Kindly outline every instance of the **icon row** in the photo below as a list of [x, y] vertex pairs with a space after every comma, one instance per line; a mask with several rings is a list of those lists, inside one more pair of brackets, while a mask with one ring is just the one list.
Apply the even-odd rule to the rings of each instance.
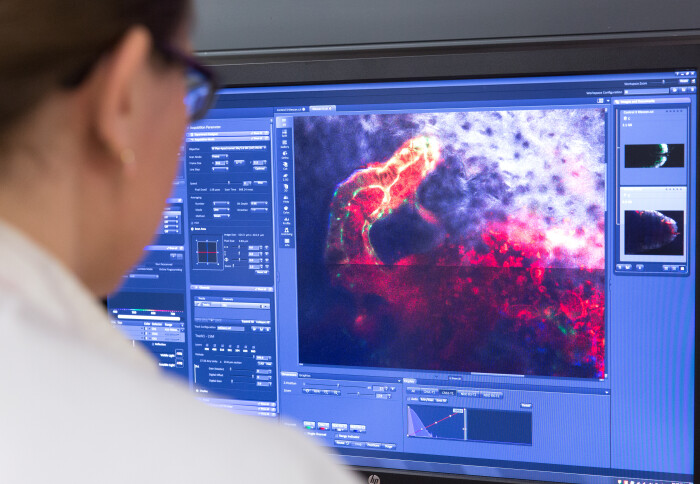
[[670, 89], [671, 93], [695, 93], [697, 88], [695, 87], [697, 86], [683, 86], [679, 87], [671, 87]]
[[334, 423], [310, 421], [303, 421], [304, 430], [315, 430], [340, 432], [367, 433], [366, 425], [359, 424]]

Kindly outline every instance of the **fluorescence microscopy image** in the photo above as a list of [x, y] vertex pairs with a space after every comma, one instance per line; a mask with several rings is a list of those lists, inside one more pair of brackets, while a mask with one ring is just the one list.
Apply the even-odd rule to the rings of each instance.
[[458, 112], [297, 117], [294, 122], [294, 137], [300, 362], [310, 364], [593, 378], [605, 375], [604, 200], [604, 111], [599, 109]]
[[684, 144], [643, 144], [639, 145], [625, 145], [625, 168], [680, 168], [684, 167]]
[[664, 255], [683, 255], [683, 237], [682, 237], [684, 221], [684, 211], [626, 210], [625, 215], [625, 254]]

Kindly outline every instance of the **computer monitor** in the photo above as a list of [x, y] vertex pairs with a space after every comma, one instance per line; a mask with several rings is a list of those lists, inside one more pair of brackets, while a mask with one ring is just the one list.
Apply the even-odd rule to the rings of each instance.
[[190, 386], [194, 396], [212, 405], [297, 427], [376, 483], [463, 479], [638, 484], [694, 482], [697, 140], [697, 92], [700, 46], [693, 41], [671, 41], [548, 46], [538, 45], [399, 54], [366, 53], [334, 58], [264, 59], [254, 62], [223, 58], [211, 61], [225, 84], [209, 117], [189, 127], [182, 153], [182, 166], [156, 239], [107, 305], [114, 324], [154, 353], [155, 363]]

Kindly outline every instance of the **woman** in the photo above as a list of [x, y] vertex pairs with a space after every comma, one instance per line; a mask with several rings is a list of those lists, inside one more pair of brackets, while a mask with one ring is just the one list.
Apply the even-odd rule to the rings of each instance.
[[187, 123], [201, 115], [214, 90], [209, 78], [188, 56], [190, 5], [186, 0], [3, 0], [0, 4], [0, 330], [0, 365], [4, 370], [0, 408], [0, 483], [252, 482], [351, 482], [347, 474], [313, 445], [283, 427], [214, 410], [195, 401], [186, 390], [162, 378], [152, 369], [154, 365], [113, 330], [98, 300], [115, 289], [125, 271], [136, 262], [158, 222], [176, 170], [177, 155]]

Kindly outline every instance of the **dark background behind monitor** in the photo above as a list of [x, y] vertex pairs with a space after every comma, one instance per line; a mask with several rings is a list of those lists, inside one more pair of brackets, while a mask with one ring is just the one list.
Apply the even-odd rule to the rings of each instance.
[[685, 35], [697, 34], [700, 28], [700, 3], [695, 0], [399, 0], [260, 0], [253, 2], [222, 0], [202, 0], [197, 3], [197, 32], [195, 46], [198, 51], [247, 51], [251, 53], [262, 50], [321, 49], [325, 51], [350, 47], [387, 45], [397, 48], [417, 43], [484, 43], [515, 42], [533, 38], [584, 37], [651, 37], [668, 34]]
[[[198, 30], [196, 46], [202, 59], [214, 68], [228, 86], [476, 77], [673, 69], [680, 67], [700, 69], [700, 3], [695, 0], [670, 1], [524, 0], [417, 1], [413, 0], [360, 1], [322, 0], [231, 2], [227, 0], [209, 0], [198, 4]], [[382, 482], [422, 483], [466, 477], [365, 469], [364, 475], [379, 474]], [[476, 478], [486, 483], [494, 479]]]
[[[422, 54], [538, 50], [548, 50], [559, 46], [608, 44], [606, 48], [593, 55], [615, 54], [608, 49], [632, 47], [618, 58], [632, 69], [646, 69], [645, 63], [632, 51], [636, 45], [671, 45], [679, 43], [691, 43], [700, 38], [700, 3], [696, 0], [457, 0], [260, 0], [253, 2], [222, 0], [196, 0], [195, 50], [209, 64], [246, 66], [245, 72], [228, 81], [238, 85], [257, 85], [274, 83], [333, 82], [411, 77], [437, 78], [444, 74], [430, 64], [419, 72], [409, 63], [403, 72], [395, 62], [383, 70], [381, 59], [374, 63], [347, 62], [339, 64], [340, 59], [367, 59]], [[553, 72], [546, 66], [531, 66], [518, 52], [515, 56], [503, 56], [499, 62], [513, 62], [509, 65], [496, 66], [493, 58], [471, 56], [469, 61], [476, 64], [464, 70], [464, 75], [490, 76], [519, 71], [523, 74]], [[562, 72], [591, 71], [591, 58], [577, 59], [561, 59], [552, 63]], [[442, 66], [450, 60], [442, 59], [436, 62]], [[615, 63], [607, 62], [608, 69]]]

